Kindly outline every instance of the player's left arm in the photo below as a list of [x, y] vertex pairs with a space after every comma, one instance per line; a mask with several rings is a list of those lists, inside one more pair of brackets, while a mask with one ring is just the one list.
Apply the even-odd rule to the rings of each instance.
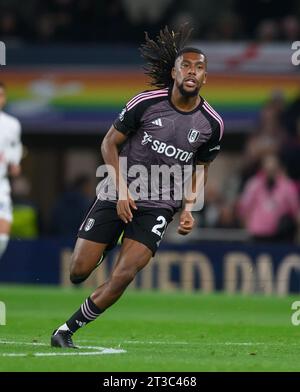
[[[192, 231], [194, 224], [194, 219], [192, 213], [193, 206], [195, 202], [195, 198], [186, 197], [183, 201], [183, 209], [180, 215], [178, 230], [178, 234], [185, 235]], [[196, 164], [203, 166], [203, 171], [198, 171], [194, 170], [191, 181], [192, 183], [192, 191], [194, 195], [199, 194], [200, 190], [199, 188], [203, 186], [203, 179], [197, 178], [200, 172], [200, 176], [204, 176], [204, 187], [206, 183], [208, 176], [208, 170], [210, 162], [200, 162], [200, 161]]]
[[8, 146], [6, 156], [7, 161], [8, 165], [8, 175], [12, 177], [16, 177], [16, 176], [20, 175], [21, 171], [21, 164], [20, 164], [22, 156], [23, 150], [21, 140], [21, 126], [19, 121], [16, 121], [16, 124], [10, 135], [9, 145]]
[[[223, 133], [223, 123], [216, 122], [211, 135], [210, 139], [200, 147], [196, 154], [195, 159], [196, 165], [203, 165], [203, 170], [194, 170], [192, 177], [192, 193], [197, 195], [206, 183], [208, 178], [208, 169], [211, 162], [215, 159], [218, 154], [220, 150], [220, 144]], [[178, 233], [182, 235], [186, 235], [192, 231], [194, 224], [194, 219], [191, 212], [193, 209], [193, 205], [196, 200], [192, 198], [185, 198], [183, 201], [183, 209], [180, 216], [178, 229]]]

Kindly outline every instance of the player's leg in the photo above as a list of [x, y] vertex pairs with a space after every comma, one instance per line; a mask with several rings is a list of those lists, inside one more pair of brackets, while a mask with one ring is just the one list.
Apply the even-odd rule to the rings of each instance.
[[76, 284], [84, 281], [103, 259], [107, 250], [111, 249], [115, 246], [120, 235], [123, 229], [124, 224], [117, 215], [115, 204], [99, 201], [101, 200], [96, 199], [79, 229], [78, 237], [72, 257], [70, 272], [70, 278], [72, 282]]
[[124, 234], [124, 239], [120, 254], [111, 276], [109, 280], [101, 286], [97, 288], [90, 298], [97, 307], [103, 311], [113, 304], [122, 294], [126, 288], [134, 278], [139, 271], [146, 266], [151, 258], [155, 253], [161, 241], [167, 226], [172, 219], [173, 212], [163, 209], [141, 208], [133, 213], [133, 220], [126, 227]]
[[[99, 261], [106, 248], [108, 244], [95, 242], [80, 238], [78, 238], [73, 253], [70, 271], [70, 280], [74, 283], [80, 283], [86, 279], [94, 269]], [[71, 339], [70, 330], [71, 326], [68, 321], [57, 328], [54, 332], [51, 338], [51, 345], [59, 347], [68, 347], [75, 348]], [[82, 326], [80, 318], [75, 320], [76, 325]]]
[[11, 222], [4, 219], [0, 217], [0, 260], [7, 247], [9, 240], [9, 235], [11, 226]]
[[95, 242], [81, 238], [78, 238], [76, 243], [72, 257], [70, 271], [70, 279], [72, 283], [77, 284], [83, 282], [91, 273], [95, 268], [99, 262], [108, 244]]
[[[96, 200], [92, 208], [85, 219], [79, 230], [78, 237], [72, 258], [70, 273], [70, 278], [73, 283], [79, 283], [86, 279], [97, 265], [101, 257], [107, 250], [112, 248], [117, 242], [124, 228], [124, 222], [118, 217], [115, 206], [110, 204], [104, 203]], [[78, 312], [65, 323], [55, 330], [51, 337], [51, 346], [75, 348], [71, 338], [72, 332], [71, 323], [75, 322], [76, 327], [80, 327], [93, 320], [93, 318], [101, 313], [91, 299], [89, 297], [80, 308]], [[81, 315], [83, 314], [87, 315], [87, 321]]]
[[[75, 284], [83, 282], [87, 278], [97, 265], [107, 246], [107, 244], [102, 243], [98, 243], [80, 238], [78, 237], [74, 250], [71, 263], [70, 272], [70, 280]], [[51, 345], [55, 347], [61, 347], [76, 348], [71, 340], [70, 326], [67, 322], [59, 326], [53, 333], [51, 337]], [[79, 326], [83, 325], [79, 318], [75, 321]]]
[[172, 212], [164, 209], [140, 209], [133, 213], [134, 216], [132, 221], [125, 226], [124, 239], [118, 259], [108, 280], [94, 291], [92, 294], [71, 317], [66, 323], [68, 330], [53, 335], [51, 343], [53, 346], [74, 348], [75, 347], [72, 341], [72, 334], [80, 328], [94, 320], [109, 307], [117, 301], [138, 272], [147, 264], [156, 251], [162, 238], [168, 223], [172, 220]]
[[103, 311], [115, 303], [135, 277], [137, 273], [147, 265], [151, 258], [153, 253], [147, 246], [132, 239], [125, 238], [118, 258], [109, 280], [95, 290], [90, 297], [94, 304]]
[[152, 251], [145, 245], [130, 239], [125, 238], [118, 258], [108, 281], [103, 284], [94, 291], [91, 296], [87, 298], [78, 310], [67, 320], [65, 324], [55, 331], [51, 338], [51, 345], [57, 347], [76, 348], [73, 343], [72, 336], [78, 329], [93, 321], [110, 306], [118, 300], [137, 273], [140, 270], [148, 263], [152, 256]]

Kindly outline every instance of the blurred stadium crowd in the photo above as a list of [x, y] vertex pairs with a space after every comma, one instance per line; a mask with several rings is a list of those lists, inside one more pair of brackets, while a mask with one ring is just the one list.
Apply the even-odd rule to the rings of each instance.
[[259, 241], [296, 241], [299, 229], [300, 207], [299, 203], [300, 197], [300, 96], [291, 105], [286, 105], [281, 95], [278, 91], [261, 109], [259, 122], [246, 139], [245, 144], [241, 149], [240, 164], [238, 169], [231, 178], [225, 179], [222, 187], [207, 186], [204, 210], [200, 214], [199, 224], [204, 227], [233, 228], [246, 227], [252, 238]]
[[141, 38], [145, 29], [155, 35], [163, 24], [168, 24], [175, 28], [183, 22], [188, 21], [195, 27], [194, 39], [210, 41], [255, 40], [261, 42], [286, 41], [294, 41], [300, 38], [300, 3], [296, 0], [287, 0], [280, 2], [273, 0], [255, 0], [248, 2], [237, 0], [225, 0], [221, 2], [217, 0], [137, 0], [51, 0], [47, 1], [29, 0], [23, 3], [16, 0], [0, 0], [0, 35], [3, 41], [18, 44], [23, 42], [38, 43], [58, 43], [85, 42], [90, 44], [95, 43], [108, 43], [135, 42]]

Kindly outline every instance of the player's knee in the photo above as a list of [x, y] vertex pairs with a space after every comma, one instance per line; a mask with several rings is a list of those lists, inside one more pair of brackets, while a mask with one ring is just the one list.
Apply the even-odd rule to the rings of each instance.
[[72, 275], [70, 273], [70, 279], [71, 283], [76, 284], [74, 285], [79, 284], [85, 281], [86, 280], [86, 276], [82, 276]]
[[88, 273], [85, 263], [83, 258], [77, 256], [73, 256], [70, 268], [70, 279], [73, 284], [81, 283], [83, 278], [85, 278]]

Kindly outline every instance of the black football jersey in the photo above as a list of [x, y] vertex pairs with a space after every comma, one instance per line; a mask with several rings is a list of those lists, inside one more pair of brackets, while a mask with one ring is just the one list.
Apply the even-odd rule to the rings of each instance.
[[[113, 124], [118, 131], [128, 136], [120, 152], [120, 158], [126, 158], [125, 173], [127, 171], [128, 187], [136, 177], [136, 171], [131, 169], [141, 164], [144, 168], [140, 178], [145, 176], [143, 198], [136, 201], [137, 205], [172, 209], [178, 209], [181, 205], [182, 200], [174, 200], [173, 193], [174, 181], [165, 181], [159, 184], [154, 199], [150, 189], [152, 178], [156, 172], [151, 169], [155, 167], [164, 165], [183, 169], [187, 165], [191, 165], [212, 162], [220, 151], [220, 144], [224, 129], [223, 119], [201, 96], [201, 102], [193, 111], [187, 112], [180, 111], [171, 102], [169, 88], [142, 92], [131, 99], [127, 104]], [[108, 175], [98, 186], [98, 197], [102, 199], [108, 197], [111, 180]], [[160, 196], [164, 195], [169, 192], [171, 196], [168, 200]], [[112, 200], [115, 194], [110, 194]]]

